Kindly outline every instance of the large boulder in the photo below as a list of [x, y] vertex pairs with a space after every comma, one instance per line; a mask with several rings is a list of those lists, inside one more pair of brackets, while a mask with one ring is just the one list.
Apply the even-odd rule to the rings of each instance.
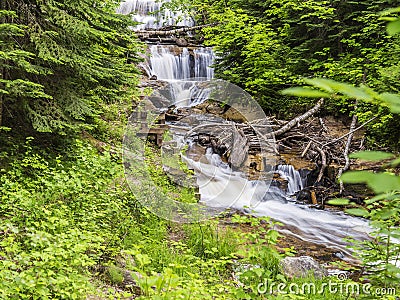
[[287, 257], [280, 261], [282, 270], [285, 275], [290, 278], [302, 277], [303, 278], [313, 275], [316, 278], [321, 278], [328, 275], [328, 273], [325, 268], [320, 265], [316, 260], [309, 256], [302, 256], [298, 257]]

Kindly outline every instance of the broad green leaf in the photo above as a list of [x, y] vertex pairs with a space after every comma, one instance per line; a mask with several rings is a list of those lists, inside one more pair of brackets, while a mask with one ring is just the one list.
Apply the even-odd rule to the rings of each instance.
[[380, 173], [376, 174], [372, 174], [371, 178], [367, 181], [367, 185], [377, 194], [382, 193], [388, 193], [388, 192], [400, 190], [400, 178], [397, 176], [393, 174], [385, 173]]
[[390, 22], [395, 21], [399, 18], [395, 17], [382, 17], [378, 19], [381, 19], [379, 20]]
[[388, 196], [392, 194], [389, 194], [385, 193], [385, 194], [378, 195], [370, 199], [366, 199], [363, 201], [367, 204], [371, 204], [377, 201], [383, 200], [388, 198], [386, 197], [390, 197]]
[[314, 78], [310, 79], [304, 79], [304, 81], [308, 84], [326, 91], [329, 93], [334, 93], [333, 87], [331, 86], [338, 82], [336, 82], [332, 80], [324, 78]]
[[331, 86], [339, 92], [350, 98], [351, 98], [372, 102], [373, 100], [373, 96], [368, 93], [367, 93], [362, 89], [364, 88], [356, 87], [346, 83], [335, 82], [335, 84]]
[[400, 190], [400, 178], [394, 174], [384, 173], [374, 173], [367, 171], [351, 171], [344, 174], [339, 178], [345, 183], [365, 183], [377, 194]]
[[349, 199], [341, 198], [336, 198], [338, 199], [333, 199], [328, 201], [328, 204], [333, 205], [348, 205], [350, 203]]
[[378, 161], [387, 159], [395, 157], [394, 156], [394, 155], [390, 153], [379, 151], [362, 151], [354, 153], [348, 156], [351, 158], [362, 159], [362, 160], [371, 161]]
[[282, 91], [280, 92], [284, 95], [290, 95], [302, 97], [322, 98], [330, 98], [331, 96], [330, 94], [306, 87], [292, 87], [294, 88], [289, 88]]
[[364, 183], [368, 181], [371, 177], [374, 174], [368, 171], [351, 171], [344, 173], [339, 179], [345, 183]]
[[379, 12], [379, 15], [383, 16], [391, 14], [400, 12], [400, 7], [396, 7], [394, 8], [390, 8], [383, 11]]
[[392, 163], [391, 161], [391, 165], [395, 167], [399, 165], [400, 165], [400, 158], [395, 159]]
[[395, 20], [397, 21], [393, 21], [388, 23], [386, 28], [389, 35], [394, 35], [400, 33], [400, 19]]
[[346, 213], [357, 216], [364, 217], [369, 215], [367, 214], [369, 214], [367, 210], [362, 208], [351, 208], [353, 209], [349, 209], [345, 210]]
[[378, 213], [378, 215], [382, 220], [386, 220], [392, 217], [398, 213], [396, 210], [392, 209], [385, 208], [387, 209], [384, 209]]
[[380, 94], [378, 99], [379, 99], [389, 106], [389, 107], [393, 113], [400, 113], [400, 96], [396, 94], [387, 93], [383, 93], [381, 94]]

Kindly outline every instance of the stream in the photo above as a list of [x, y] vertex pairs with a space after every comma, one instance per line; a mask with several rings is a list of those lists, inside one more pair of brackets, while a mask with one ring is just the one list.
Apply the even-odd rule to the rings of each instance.
[[[190, 110], [210, 98], [210, 91], [201, 87], [198, 82], [211, 80], [214, 76], [212, 66], [215, 56], [211, 48], [196, 46], [180, 47], [176, 45], [155, 44], [150, 43], [148, 53], [149, 57], [145, 68], [148, 76], [168, 83], [159, 93], [172, 100], [174, 109], [187, 109], [188, 115], [180, 120], [167, 122], [176, 147], [180, 149], [187, 147], [186, 155], [181, 155], [181, 160], [185, 162], [189, 169], [194, 170], [195, 178], [200, 194], [200, 202], [210, 207], [235, 209], [258, 216], [267, 216], [283, 224], [280, 230], [283, 234], [292, 235], [302, 240], [323, 245], [343, 253], [345, 257], [350, 257], [351, 253], [347, 247], [348, 243], [342, 239], [349, 237], [358, 240], [368, 239], [368, 234], [371, 230], [366, 219], [350, 216], [338, 211], [320, 210], [296, 203], [293, 196], [304, 188], [306, 183], [306, 177], [292, 166], [285, 164], [270, 165], [265, 169], [269, 179], [250, 180], [242, 171], [233, 169], [224, 159], [211, 148], [204, 149], [192, 138], [184, 136], [187, 132], [193, 129], [194, 124], [202, 124], [206, 122], [212, 122], [212, 116]], [[160, 3], [153, 0], [130, 0], [122, 2], [118, 12], [124, 14], [133, 13], [132, 17], [140, 24], [134, 30], [154, 29], [166, 26], [193, 26], [193, 20], [189, 17], [182, 13], [174, 13], [168, 10], [163, 13], [154, 14], [160, 7]], [[287, 188], [283, 190], [272, 180], [273, 174], [279, 174], [280, 178], [287, 182]], [[172, 146], [171, 142], [162, 144], [161, 150], [165, 152]], [[164, 169], [169, 169], [166, 164]]]

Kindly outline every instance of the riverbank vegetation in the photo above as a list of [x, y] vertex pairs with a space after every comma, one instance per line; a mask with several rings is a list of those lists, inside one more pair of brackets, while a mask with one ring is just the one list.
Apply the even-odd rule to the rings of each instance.
[[[355, 277], [346, 279], [334, 277], [297, 279], [284, 276], [279, 262], [283, 257], [296, 254], [294, 248], [278, 249], [276, 245], [280, 237], [273, 221], [233, 213], [201, 224], [182, 225], [159, 219], [141, 206], [130, 191], [125, 179], [121, 155], [124, 126], [132, 107], [139, 99], [137, 62], [143, 47], [128, 28], [131, 24], [130, 18], [114, 14], [117, 4], [113, 1], [29, 1], [8, 0], [0, 2], [0, 220], [0, 299], [327, 299], [396, 298], [388, 288], [398, 287], [398, 269], [389, 269], [389, 258], [398, 259], [398, 248], [377, 236], [379, 242], [362, 248], [369, 264], [365, 277], [372, 286], [365, 294], [333, 292], [325, 287], [330, 283], [366, 284]], [[292, 1], [184, 1], [188, 8], [197, 10], [195, 16], [199, 23], [219, 22], [217, 26], [204, 29], [206, 43], [216, 47], [220, 59], [216, 65], [216, 74], [247, 89], [272, 113], [291, 116], [312, 102], [304, 96], [297, 99], [279, 94], [281, 89], [303, 83], [302, 77], [324, 76], [356, 85], [366, 84], [379, 93], [399, 93], [399, 37], [386, 35], [384, 24], [376, 13], [388, 7], [393, 3], [364, 1], [357, 4], [334, 1], [310, 1], [299, 3]], [[373, 101], [358, 103], [356, 112], [362, 121], [379, 114], [379, 119], [368, 127], [370, 143], [378, 147], [399, 147], [398, 112]], [[364, 215], [369, 214], [381, 227], [379, 233], [399, 238], [393, 227], [398, 224], [398, 202], [397, 183], [384, 190], [377, 188], [378, 197], [370, 200], [368, 210], [362, 209]], [[353, 110], [354, 98], [332, 98], [324, 113], [347, 115]], [[313, 283], [319, 292], [290, 294], [289, 286], [300, 286]], [[167, 190], [170, 184], [158, 167], [154, 165], [152, 177]], [[368, 175], [358, 180], [377, 185], [389, 186], [387, 172], [383, 180]], [[189, 192], [177, 196], [188, 202], [193, 201]], [[155, 159], [155, 149], [148, 157]], [[348, 175], [347, 182], [356, 181]], [[280, 283], [283, 293], [277, 291]]]

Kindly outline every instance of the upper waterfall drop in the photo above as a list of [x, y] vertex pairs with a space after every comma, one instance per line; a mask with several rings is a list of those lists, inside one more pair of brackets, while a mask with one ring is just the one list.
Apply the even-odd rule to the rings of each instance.
[[[215, 60], [215, 56], [212, 48], [195, 46], [189, 47], [179, 47], [176, 45], [168, 45], [162, 44], [157, 40], [150, 43], [158, 43], [149, 46], [150, 56], [146, 66], [143, 66], [149, 76], [156, 76], [157, 79], [164, 80], [179, 80], [193, 78], [204, 78], [210, 81], [214, 76], [214, 71], [211, 67]], [[116, 12], [124, 15], [132, 14], [132, 19], [140, 24], [131, 29], [139, 31], [159, 29], [166, 26], [183, 27], [190, 27], [195, 25], [193, 20], [187, 13], [179, 11], [173, 11], [167, 8], [163, 8], [162, 4], [170, 2], [170, 0], [164, 0], [160, 1], [154, 0], [124, 0], [119, 7]], [[172, 44], [176, 37], [171, 37]]]
[[121, 3], [119, 8], [117, 9], [117, 13], [124, 14], [124, 15], [131, 14], [134, 21], [141, 23], [134, 28], [135, 30], [156, 29], [166, 26], [193, 26], [194, 22], [192, 18], [188, 15], [182, 12], [175, 12], [169, 9], [163, 9], [162, 6], [163, 3], [170, 2], [170, 0], [157, 1], [155, 0], [126, 0]]
[[151, 75], [157, 76], [157, 79], [166, 80], [176, 80], [192, 78], [206, 78], [208, 81], [214, 77], [214, 73], [213, 68], [209, 67], [214, 63], [215, 57], [212, 48], [199, 48], [192, 50], [186, 47], [182, 48], [169, 45], [152, 45], [150, 48], [150, 59], [149, 59]]

